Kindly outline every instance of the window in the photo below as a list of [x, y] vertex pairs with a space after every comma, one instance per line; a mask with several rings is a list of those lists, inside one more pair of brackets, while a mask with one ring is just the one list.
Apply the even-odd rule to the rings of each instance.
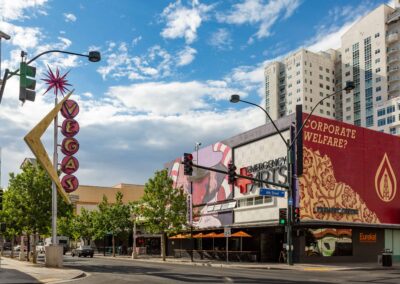
[[324, 110], [320, 109], [319, 111], [322, 115], [324, 112]]
[[345, 53], [349, 52], [349, 48], [346, 48], [345, 51]]
[[330, 82], [330, 78], [328, 77], [325, 78], [327, 82]]
[[396, 135], [396, 128], [390, 128], [390, 134], [394, 135], [395, 133]]
[[346, 111], [350, 111], [351, 109], [351, 107], [346, 107]]
[[379, 37], [380, 35], [381, 34], [377, 33], [375, 34], [375, 38]]
[[346, 68], [350, 67], [350, 63], [346, 63], [345, 65], [345, 69]]
[[329, 73], [330, 72], [328, 68], [326, 68], [326, 72]]
[[379, 54], [380, 53], [380, 49], [376, 49], [378, 50], [375, 50], [375, 54]]
[[345, 76], [350, 76], [350, 71], [347, 71], [345, 74]]
[[346, 116], [346, 120], [349, 121], [351, 120], [351, 116]]
[[386, 110], [387, 110], [387, 114], [391, 113], [395, 111], [395, 106], [391, 105], [393, 106], [388, 106]]
[[377, 111], [377, 115], [378, 117], [382, 116], [386, 114], [385, 108], [381, 108], [383, 109], [378, 109]]
[[368, 127], [373, 126], [373, 116], [370, 116], [366, 117], [366, 126]]
[[380, 62], [380, 58], [378, 58], [375, 60], [375, 64], [379, 63]]
[[376, 99], [376, 101], [381, 101], [382, 97], [381, 99], [381, 96], [377, 96]]
[[391, 123], [395, 122], [395, 116], [390, 116], [388, 117], [387, 118], [387, 124], [391, 124]]
[[379, 87], [376, 87], [376, 92], [377, 92], [381, 91], [381, 86], [377, 86]]
[[379, 82], [381, 82], [381, 77], [377, 77], [376, 80], [377, 84]]
[[255, 200], [254, 205], [258, 205], [263, 203], [263, 196], [256, 196], [254, 202]]
[[378, 126], [384, 126], [386, 124], [386, 120], [383, 118], [384, 119], [379, 119], [378, 122]]
[[323, 84], [319, 83], [321, 84], [319, 84], [320, 88], [323, 88]]
[[321, 66], [319, 66], [319, 70], [322, 71], [323, 69], [323, 67]]
[[380, 68], [376, 68], [375, 71], [377, 73], [378, 73], [382, 70]]
[[328, 90], [330, 90], [330, 86], [327, 85], [326, 88]]
[[319, 77], [322, 81], [323, 78], [323, 75], [319, 75]]
[[327, 111], [327, 115], [330, 115], [330, 111]]
[[346, 99], [346, 103], [347, 103], [351, 102], [351, 98], [349, 97], [347, 98]]
[[301, 81], [299, 80], [297, 80], [296, 84], [300, 84]]

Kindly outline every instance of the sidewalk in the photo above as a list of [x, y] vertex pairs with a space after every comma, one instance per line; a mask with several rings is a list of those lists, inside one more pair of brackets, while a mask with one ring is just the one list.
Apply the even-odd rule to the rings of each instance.
[[[199, 266], [221, 267], [230, 268], [259, 269], [284, 270], [313, 271], [329, 271], [354, 270], [352, 271], [361, 270], [400, 270], [400, 263], [394, 263], [392, 267], [384, 267], [376, 263], [350, 263], [328, 264], [316, 264], [296, 263], [290, 266], [282, 263], [265, 263], [243, 262], [229, 262], [229, 263], [221, 261], [203, 260], [196, 259], [192, 262], [187, 258], [176, 258], [168, 257], [165, 262], [159, 257], [141, 256], [133, 261], [160, 263], [166, 263]], [[114, 258], [110, 256], [104, 256], [101, 254], [96, 254], [97, 257], [116, 259], [122, 259], [126, 260], [131, 259], [131, 256], [117, 256]]]
[[25, 261], [21, 261], [14, 259], [6, 257], [1, 257], [0, 280], [0, 284], [35, 283], [41, 283], [56, 282], [75, 279], [84, 276], [83, 271], [72, 269], [48, 268], [43, 265], [39, 264], [33, 264], [29, 262]]

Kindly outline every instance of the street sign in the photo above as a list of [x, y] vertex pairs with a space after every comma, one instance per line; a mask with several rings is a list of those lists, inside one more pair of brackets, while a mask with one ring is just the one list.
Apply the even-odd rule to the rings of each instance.
[[229, 228], [225, 227], [224, 230], [224, 236], [226, 237], [230, 237], [231, 235], [231, 228]]
[[259, 195], [262, 196], [267, 196], [280, 197], [284, 197], [285, 195], [285, 191], [281, 190], [277, 190], [266, 188], [260, 188], [260, 192]]

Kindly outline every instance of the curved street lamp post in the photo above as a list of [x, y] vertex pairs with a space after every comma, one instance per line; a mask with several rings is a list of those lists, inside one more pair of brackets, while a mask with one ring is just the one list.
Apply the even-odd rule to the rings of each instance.
[[292, 167], [293, 163], [291, 154], [294, 149], [294, 144], [297, 138], [302, 131], [312, 114], [319, 105], [325, 100], [331, 97], [344, 91], [349, 92], [355, 88], [354, 82], [350, 81], [347, 81], [345, 87], [323, 98], [316, 103], [308, 115], [305, 120], [297, 131], [292, 141], [288, 140], [284, 138], [282, 133], [270, 116], [266, 109], [254, 103], [240, 99], [240, 96], [236, 94], [233, 94], [230, 99], [230, 103], [236, 103], [241, 102], [255, 106], [259, 108], [266, 114], [268, 118], [271, 122], [276, 131], [280, 136], [286, 147], [287, 151], [287, 158], [288, 180], [287, 189], [288, 187], [288, 210], [286, 230], [287, 234], [287, 253], [288, 251], [287, 264], [289, 265], [293, 265], [293, 243], [292, 234], [293, 212], [293, 178]]

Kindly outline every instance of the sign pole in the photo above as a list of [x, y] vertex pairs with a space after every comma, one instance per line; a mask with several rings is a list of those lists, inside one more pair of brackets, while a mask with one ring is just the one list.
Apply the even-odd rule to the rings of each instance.
[[[54, 181], [52, 181], [52, 245], [57, 245], [57, 190], [56, 185]], [[53, 163], [54, 169], [57, 173], [58, 165], [58, 154], [57, 150], [58, 144], [58, 112], [57, 114], [54, 118], [54, 146]], [[58, 102], [58, 98], [56, 94], [55, 99], [55, 106], [56, 106]]]

